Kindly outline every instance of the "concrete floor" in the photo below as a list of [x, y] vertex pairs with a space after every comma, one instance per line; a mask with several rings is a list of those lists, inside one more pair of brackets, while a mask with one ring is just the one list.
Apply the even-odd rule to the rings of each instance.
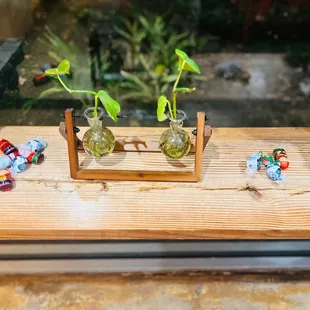
[[[211, 53], [209, 54], [203, 54], [194, 56], [201, 69], [203, 75], [207, 78], [206, 82], [201, 84], [197, 90], [197, 92], [192, 94], [195, 98], [200, 97], [207, 100], [214, 99], [266, 99], [278, 99], [282, 100], [285, 98], [290, 101], [291, 78], [294, 74], [295, 70], [288, 66], [284, 58], [284, 54], [259, 53], [255, 54], [239, 53]], [[218, 64], [227, 63], [233, 61], [239, 66], [250, 73], [251, 77], [247, 84], [239, 80], [229, 80], [215, 76], [215, 69]]]
[[50, 276], [34, 276], [4, 277], [0, 278], [0, 309], [11, 310], [37, 310], [41, 309], [56, 310], [97, 310], [101, 309], [116, 310], [194, 310], [202, 309], [213, 310], [302, 310], [310, 309], [310, 279], [305, 279], [303, 275], [299, 276], [259, 275], [236, 276], [228, 275], [224, 276], [204, 275], [178, 276], [119, 276], [87, 275], [61, 276], [54, 275]]

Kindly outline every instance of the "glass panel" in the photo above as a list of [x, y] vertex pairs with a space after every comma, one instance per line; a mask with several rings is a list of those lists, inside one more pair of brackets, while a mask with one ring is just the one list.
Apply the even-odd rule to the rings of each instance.
[[[184, 89], [177, 92], [177, 109], [185, 111], [188, 117], [186, 125], [195, 125], [197, 111], [202, 110], [206, 112], [213, 126], [239, 127], [244, 126], [308, 126], [310, 118], [308, 110], [310, 90], [310, 38], [308, 31], [310, 24], [310, 0], [289, 0], [283, 1], [261, 0], [118, 0], [1, 0], [0, 8], [0, 125], [58, 125], [65, 107], [77, 108], [79, 114], [96, 103], [93, 94], [70, 93], [53, 77], [45, 75], [45, 70], [56, 67], [64, 58], [71, 62], [71, 75], [60, 77], [70, 90], [106, 90], [110, 96], [121, 103], [121, 114], [129, 117], [119, 119], [119, 126], [168, 126], [169, 119], [158, 123], [156, 113], [158, 97], [164, 95], [173, 103], [172, 90], [178, 75], [178, 59], [174, 49], [183, 50], [200, 68], [201, 74], [185, 71], [178, 84], [179, 88], [197, 88], [189, 93]], [[108, 125], [114, 124], [112, 120], [105, 120]]]

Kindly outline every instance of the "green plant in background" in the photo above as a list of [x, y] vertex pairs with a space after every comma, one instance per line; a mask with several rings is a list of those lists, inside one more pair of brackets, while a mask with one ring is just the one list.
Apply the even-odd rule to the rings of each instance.
[[[44, 44], [48, 49], [47, 55], [56, 62], [59, 63], [66, 58], [71, 58], [71, 64], [74, 69], [74, 75], [73, 79], [68, 80], [67, 82], [71, 88], [91, 87], [90, 70], [90, 61], [85, 61], [85, 59], [88, 59], [87, 54], [80, 49], [75, 43], [71, 42], [67, 42], [63, 40], [58, 36], [46, 25], [45, 30], [46, 31], [42, 34], [42, 38], [38, 38], [38, 41]], [[26, 112], [30, 110], [33, 106], [37, 104], [39, 100], [46, 98], [65, 91], [56, 81], [51, 81], [53, 82], [53, 86], [49, 88], [42, 91], [38, 97], [30, 99], [24, 104], [23, 108]], [[85, 100], [85, 96], [84, 98], [79, 98], [82, 105], [83, 109], [87, 109], [88, 105]], [[38, 70], [38, 74], [40, 73]]]
[[48, 51], [48, 55], [53, 59], [58, 62], [62, 61], [63, 58], [71, 56], [71, 64], [78, 64], [81, 59], [81, 54], [83, 54], [77, 45], [71, 42], [66, 42], [63, 40], [58, 36], [54, 34], [48, 26], [45, 27], [45, 31], [43, 34], [43, 38], [40, 38], [37, 40], [46, 45], [49, 50]]
[[193, 72], [199, 74], [201, 73], [199, 67], [194, 60], [190, 59], [186, 53], [176, 48], [175, 52], [179, 59], [178, 62], [178, 69], [179, 73], [172, 90], [172, 103], [168, 100], [166, 96], [163, 95], [158, 99], [157, 116], [159, 122], [165, 121], [168, 117], [166, 113], [166, 108], [168, 105], [169, 114], [170, 118], [175, 120], [177, 116], [177, 93], [186, 93], [193, 92], [196, 88], [178, 88], [178, 85], [181, 78], [183, 72], [186, 71]]
[[59, 81], [64, 88], [70, 93], [81, 93], [93, 95], [95, 99], [94, 117], [97, 117], [98, 113], [98, 109], [99, 99], [106, 111], [112, 119], [116, 122], [117, 120], [117, 116], [120, 111], [120, 104], [109, 96], [107, 92], [103, 90], [97, 92], [89, 90], [73, 90], [67, 87], [61, 78], [61, 75], [70, 74], [70, 62], [67, 60], [63, 60], [58, 66], [57, 68], [51, 69], [46, 70], [45, 73], [50, 76], [55, 76]]
[[147, 34], [146, 30], [140, 27], [138, 20], [134, 20], [132, 23], [127, 17], [122, 22], [125, 28], [126, 29], [122, 29], [116, 25], [113, 29], [123, 38], [114, 40], [112, 44], [112, 47], [122, 51], [124, 63], [124, 69], [130, 71], [139, 66], [139, 55], [141, 52], [143, 41], [146, 38]]
[[130, 11], [134, 14], [144, 12], [152, 12], [155, 14], [162, 16], [165, 20], [179, 25], [179, 30], [184, 29], [193, 29], [196, 23], [199, 18], [201, 4], [202, 0], [172, 0], [168, 1], [164, 0], [151, 1], [139, 0], [131, 0]]
[[155, 56], [154, 54], [145, 55], [141, 54], [139, 57], [141, 65], [142, 71], [133, 73], [127, 72], [122, 70], [121, 73], [125, 80], [125, 81], [120, 84], [120, 86], [127, 91], [121, 96], [121, 100], [135, 100], [142, 103], [150, 103], [155, 102], [160, 94], [167, 91], [172, 82], [176, 81], [177, 74], [170, 73], [166, 66], [162, 65], [156, 65]]
[[170, 28], [162, 16], [143, 15], [139, 15], [138, 18], [142, 26], [147, 33], [147, 41], [146, 45], [149, 46], [149, 50], [157, 55], [158, 63], [171, 67], [172, 64], [175, 63], [176, 58], [174, 52], [175, 46], [179, 46], [181, 50], [182, 49], [190, 50], [195, 47], [197, 47], [198, 43], [195, 36], [186, 31], [179, 33]]
[[[207, 39], [202, 39], [199, 43], [196, 37], [188, 32], [176, 33], [165, 20], [163, 16], [158, 16], [150, 14], [136, 15], [134, 21], [126, 20], [126, 29], [116, 28], [118, 33], [122, 35], [122, 38], [117, 40], [117, 46], [128, 51], [122, 54], [126, 55], [123, 60], [124, 64], [128, 64], [129, 58], [131, 66], [124, 65], [124, 70], [120, 71], [125, 81], [118, 85], [125, 90], [125, 94], [120, 96], [121, 100], [134, 100], [143, 103], [155, 103], [160, 94], [167, 91], [170, 86], [177, 78], [177, 69], [174, 65], [177, 59], [174, 50], [176, 45], [183, 49], [191, 50], [206, 43]], [[185, 73], [182, 77], [185, 81], [187, 77]], [[130, 71], [125, 69], [125, 66], [130, 67]]]
[[[72, 68], [74, 68], [74, 74], [73, 78], [69, 82], [70, 87], [74, 88], [91, 87], [92, 85], [90, 77], [90, 66], [91, 64], [87, 52], [83, 51], [78, 45], [72, 42], [67, 42], [52, 32], [49, 27], [45, 27], [46, 30], [43, 35], [44, 39], [38, 39], [49, 48], [48, 53], [50, 58], [59, 63], [64, 59], [70, 58], [70, 63]], [[45, 91], [39, 96], [39, 100], [40, 99], [65, 90], [57, 84], [52, 88]], [[84, 107], [88, 106], [83, 99], [80, 99]]]

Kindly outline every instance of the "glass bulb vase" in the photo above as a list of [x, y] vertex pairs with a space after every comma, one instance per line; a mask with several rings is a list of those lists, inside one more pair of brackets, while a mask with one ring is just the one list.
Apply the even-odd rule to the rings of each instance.
[[191, 140], [189, 135], [183, 128], [183, 123], [186, 118], [186, 113], [180, 110], [177, 110], [177, 119], [170, 119], [170, 128], [165, 131], [161, 136], [159, 142], [159, 146], [162, 152], [167, 158], [177, 160], [175, 159], [180, 159], [184, 157], [189, 153], [191, 146]]
[[106, 156], [113, 152], [115, 145], [115, 138], [111, 130], [103, 126], [103, 120], [104, 110], [98, 106], [97, 110], [98, 112], [96, 117], [94, 117], [94, 108], [90, 108], [84, 111], [84, 116], [87, 120], [90, 127], [86, 132], [83, 137], [82, 141], [84, 149], [87, 153], [93, 156], [97, 157], [101, 157]]

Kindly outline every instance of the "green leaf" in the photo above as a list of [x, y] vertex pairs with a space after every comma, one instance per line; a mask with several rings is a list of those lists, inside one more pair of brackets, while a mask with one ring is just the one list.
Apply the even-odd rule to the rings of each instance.
[[36, 99], [30, 99], [26, 101], [22, 108], [24, 111], [28, 112], [33, 106], [34, 105], [38, 103], [38, 100]]
[[49, 56], [58, 62], [61, 62], [62, 59], [54, 52], [53, 51], [49, 51], [48, 54]]
[[42, 99], [51, 95], [55, 94], [56, 93], [62, 92], [66, 91], [62, 88], [57, 87], [53, 87], [53, 88], [48, 89], [44, 91], [39, 95], [38, 99]]
[[189, 58], [189, 56], [184, 52], [178, 49], [175, 50], [176, 53], [179, 57], [178, 69], [179, 71], [183, 69], [184, 70], [197, 73], [197, 74], [201, 74], [200, 69], [196, 62]]
[[58, 74], [70, 74], [70, 62], [67, 60], [63, 60], [58, 66], [57, 71], [58, 69]]
[[163, 75], [165, 72], [167, 68], [165, 65], [161, 64], [160, 64], [156, 66], [154, 72], [155, 70], [155, 73], [159, 75]]
[[167, 83], [166, 83], [161, 87], [160, 91], [161, 93], [165, 93], [168, 89], [169, 88], [169, 84]]
[[131, 39], [131, 38], [130, 34], [129, 34], [123, 30], [116, 26], [113, 28], [118, 34], [120, 34], [122, 36], [126, 39], [130, 41]]
[[150, 91], [150, 89], [148, 85], [138, 77], [135, 75], [131, 73], [126, 72], [122, 70], [121, 73], [122, 76], [126, 79], [134, 83], [139, 86], [142, 90], [146, 91]]
[[103, 105], [106, 111], [112, 119], [116, 122], [117, 120], [117, 115], [120, 111], [120, 104], [116, 101], [110, 97], [106, 91], [100, 90], [98, 93], [99, 98]]
[[168, 117], [165, 113], [166, 107], [169, 102], [167, 98], [165, 96], [161, 96], [158, 100], [157, 114], [157, 118], [159, 122], [165, 121]]
[[174, 82], [177, 80], [178, 75], [171, 74], [169, 75], [162, 80], [169, 83]]
[[149, 24], [147, 20], [144, 16], [139, 16], [140, 23], [146, 28], [149, 29]]
[[58, 73], [58, 69], [56, 68], [52, 69], [49, 69], [45, 71], [45, 74], [48, 75], [57, 75]]
[[[151, 94], [147, 93], [142, 93], [134, 91], [131, 91], [127, 92], [125, 93], [127, 94], [121, 95], [120, 100], [138, 100], [142, 102], [147, 102], [152, 101], [153, 98]], [[156, 100], [155, 98], [154, 102]]]
[[[120, 82], [119, 86], [124, 89], [128, 89], [141, 90], [139, 86], [134, 83], [130, 81], [127, 82], [127, 81], [123, 82]], [[140, 93], [138, 92], [136, 91], [136, 93]]]
[[189, 93], [195, 91], [196, 88], [176, 88], [175, 91], [176, 92]]

